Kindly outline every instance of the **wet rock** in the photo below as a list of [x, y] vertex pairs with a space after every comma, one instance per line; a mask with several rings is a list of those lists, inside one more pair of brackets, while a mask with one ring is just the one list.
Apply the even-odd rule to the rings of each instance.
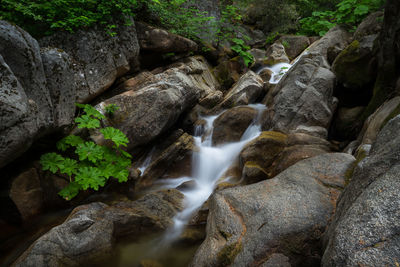
[[54, 119], [56, 127], [63, 127], [71, 125], [75, 116], [76, 88], [74, 81], [74, 74], [72, 70], [72, 60], [68, 54], [58, 49], [42, 49], [41, 54], [45, 75], [46, 75], [47, 87], [49, 91], [53, 106]]
[[[191, 167], [191, 162], [192, 154], [195, 149], [194, 141], [193, 137], [185, 133], [176, 141], [167, 148], [157, 157], [156, 157], [142, 175], [136, 185], [135, 191], [139, 191], [144, 188], [151, 186], [154, 181], [160, 178], [165, 175], [172, 177], [179, 177], [187, 175], [190, 175]], [[176, 176], [173, 174], [177, 174]]]
[[283, 254], [277, 253], [275, 253], [271, 255], [268, 260], [261, 265], [261, 267], [291, 267], [289, 260], [290, 259]]
[[322, 234], [334, 211], [336, 199], [340, 192], [339, 188], [343, 188], [345, 173], [354, 161], [353, 157], [347, 154], [336, 153], [332, 154], [325, 154], [299, 162], [272, 179], [251, 185], [225, 189], [214, 194], [209, 202], [210, 210], [207, 225], [207, 237], [196, 253], [190, 266], [257, 266], [266, 263], [275, 253], [284, 254], [280, 258], [288, 257], [292, 265], [303, 264], [308, 266], [318, 264], [320, 259], [319, 243]]
[[31, 168], [21, 174], [13, 180], [10, 191], [9, 195], [12, 200], [15, 204], [22, 218], [26, 220], [40, 213], [43, 207], [43, 192], [40, 184], [40, 180], [35, 168]]
[[376, 76], [376, 69], [377, 65], [373, 49], [377, 35], [368, 35], [359, 40], [355, 40], [338, 55], [333, 63], [332, 69], [336, 75], [339, 82], [342, 83], [347, 90], [357, 91], [368, 89], [367, 85], [374, 81]]
[[132, 25], [127, 26], [125, 21], [115, 21], [117, 35], [113, 38], [105, 31], [103, 27], [95, 27], [88, 29], [81, 29], [72, 34], [67, 32], [58, 32], [51, 36], [43, 38], [39, 41], [42, 47], [53, 47], [61, 49], [68, 53], [74, 62], [73, 69], [75, 76], [77, 99], [80, 102], [88, 102], [103, 92], [111, 86], [116, 79], [130, 70], [131, 66], [135, 66], [139, 52], [139, 46], [134, 21], [130, 20]]
[[[257, 165], [261, 167], [268, 174], [267, 170], [268, 170], [276, 158], [287, 145], [287, 135], [279, 132], [267, 131], [261, 133], [259, 137], [248, 143], [243, 149], [240, 154], [240, 160], [242, 167], [247, 163], [252, 163]], [[272, 177], [269, 174], [268, 177]]]
[[236, 107], [226, 111], [217, 118], [214, 122], [213, 127], [214, 125], [212, 140], [214, 145], [218, 145], [235, 141], [239, 141], [245, 131], [251, 123], [255, 118], [257, 114], [256, 110], [250, 107]]
[[252, 70], [256, 71], [256, 70], [264, 65], [264, 61], [266, 57], [266, 51], [261, 49], [254, 48], [246, 52], [250, 53], [253, 57], [254, 61], [251, 67]]
[[117, 203], [111, 206], [98, 202], [87, 205], [80, 206], [74, 209], [64, 223], [53, 228], [47, 233], [34, 242], [17, 260], [13, 266], [78, 266], [99, 263], [112, 252], [114, 241], [119, 238], [130, 236], [139, 238], [141, 234], [152, 233], [164, 230], [173, 224], [172, 218], [176, 213], [182, 209], [182, 200], [183, 196], [178, 190], [166, 190], [158, 192], [152, 193], [140, 199], [135, 201]]
[[299, 55], [311, 44], [309, 38], [305, 36], [291, 35], [284, 35], [280, 37], [278, 41], [284, 46], [285, 50], [286, 53], [289, 59], [292, 60], [296, 58]]
[[144, 84], [140, 89], [132, 90], [113, 97], [100, 103], [97, 107], [102, 110], [109, 104], [115, 104], [120, 107], [113, 115], [113, 118], [109, 118], [109, 123], [123, 131], [127, 136], [130, 142], [129, 144], [130, 148], [147, 143], [168, 130], [171, 126], [175, 124], [182, 113], [195, 105], [198, 100], [205, 97], [218, 89], [218, 83], [210, 72], [210, 68], [203, 57], [191, 57], [182, 62], [178, 63], [161, 73], [154, 75], [152, 83]]
[[400, 198], [398, 193], [400, 189], [399, 173], [400, 169], [400, 138], [398, 134], [400, 127], [400, 117], [396, 116], [382, 129], [373, 145], [369, 156], [360, 159], [351, 176], [350, 181], [339, 199], [336, 213], [325, 237], [325, 251], [322, 261], [322, 266], [368, 266], [397, 265], [400, 257], [400, 242], [399, 238], [400, 220]]
[[138, 38], [140, 49], [153, 52], [160, 53], [168, 53], [173, 52], [180, 53], [189, 52], [193, 52], [197, 51], [197, 44], [191, 40], [181, 36], [164, 31], [166, 30], [156, 28], [141, 22], [137, 22], [136, 25]]
[[225, 96], [223, 101], [218, 107], [224, 108], [228, 108], [240, 105], [245, 105], [253, 103], [260, 97], [263, 92], [263, 81], [260, 76], [256, 74], [252, 71], [248, 71], [247, 73], [240, 77], [240, 78], [237, 82], [229, 91]]
[[270, 66], [274, 65], [278, 63], [289, 63], [290, 61], [287, 55], [286, 56], [285, 47], [279, 42], [275, 42], [268, 48], [266, 52], [266, 56], [263, 63]]
[[273, 74], [273, 72], [269, 69], [263, 69], [259, 74], [259, 75], [262, 79], [265, 82], [269, 82]]
[[354, 34], [353, 38], [356, 40], [360, 40], [364, 37], [370, 35], [379, 34], [382, 29], [383, 19], [384, 12], [380, 11], [379, 11], [372, 13], [365, 18], [357, 28]]

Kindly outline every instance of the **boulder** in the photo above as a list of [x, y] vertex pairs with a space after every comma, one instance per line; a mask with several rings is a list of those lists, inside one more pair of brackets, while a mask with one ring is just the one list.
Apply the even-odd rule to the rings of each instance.
[[54, 120], [55, 125], [60, 128], [71, 125], [75, 116], [76, 87], [77, 87], [74, 81], [74, 74], [72, 70], [72, 60], [68, 54], [55, 48], [51, 49], [42, 49], [41, 54], [44, 70], [46, 76], [47, 86], [53, 106]]
[[138, 238], [142, 235], [164, 230], [174, 224], [172, 219], [182, 208], [182, 200], [183, 196], [178, 190], [165, 190], [148, 194], [142, 198], [135, 201], [117, 203], [111, 206], [98, 202], [80, 206], [74, 209], [64, 223], [53, 228], [33, 243], [17, 260], [13, 266], [72, 266], [91, 265], [95, 263], [100, 263], [103, 259], [111, 254], [115, 240], [129, 236]]
[[273, 130], [288, 133], [297, 129], [300, 125], [310, 127], [321, 127], [327, 129], [329, 126], [335, 110], [336, 109], [337, 99], [333, 97], [333, 90], [335, 86], [335, 75], [331, 71], [326, 59], [319, 53], [311, 52], [302, 56], [299, 60], [288, 72], [276, 86], [270, 94], [273, 98], [267, 110], [264, 120], [263, 130]]
[[43, 207], [43, 192], [40, 184], [40, 180], [37, 172], [35, 168], [32, 168], [22, 173], [12, 181], [11, 187], [9, 195], [12, 200], [15, 204], [22, 218], [26, 220], [40, 213]]
[[[351, 39], [351, 34], [349, 33], [340, 26], [336, 26], [328, 31], [322, 38], [315, 42], [311, 44], [309, 48], [308, 47], [308, 52], [314, 52], [318, 53], [326, 59], [328, 60], [328, 52], [329, 50], [333, 51], [337, 51], [336, 55], [341, 51], [346, 48], [349, 43]], [[330, 59], [329, 62], [333, 62]], [[333, 55], [333, 59], [335, 58]]]
[[234, 59], [230, 59], [222, 60], [221, 61], [213, 70], [213, 72], [218, 81], [221, 85], [223, 90], [227, 90], [230, 89], [233, 84], [238, 81], [241, 76], [243, 69], [243, 67], [241, 63], [235, 58]]
[[278, 63], [289, 63], [290, 61], [287, 55], [286, 56], [285, 48], [282, 43], [278, 42], [275, 42], [267, 49], [266, 54], [264, 61], [263, 60], [264, 65], [268, 65], [270, 66], [274, 65]]
[[211, 73], [209, 66], [202, 57], [191, 57], [182, 62], [176, 64], [165, 71], [155, 75], [150, 83], [145, 83], [141, 87], [134, 90], [128, 91], [104, 101], [97, 105], [97, 108], [104, 112], [104, 108], [110, 104], [114, 104], [120, 107], [109, 120], [109, 123], [123, 131], [127, 136], [130, 142], [129, 149], [147, 143], [163, 133], [176, 123], [181, 114], [185, 111], [193, 107], [199, 99], [203, 98], [217, 90], [218, 86], [217, 82]]
[[400, 113], [400, 96], [399, 96], [387, 101], [382, 105], [370, 116], [368, 118], [364, 123], [364, 125], [357, 139], [358, 146], [369, 145], [374, 143], [378, 134], [380, 131], [388, 121]]
[[280, 37], [278, 41], [284, 46], [285, 50], [286, 53], [289, 59], [292, 60], [296, 58], [299, 55], [311, 44], [309, 38], [305, 36], [293, 35], [284, 35]]
[[212, 139], [213, 145], [220, 145], [226, 143], [238, 141], [240, 140], [243, 134], [256, 117], [258, 111], [250, 107], [235, 107], [224, 112], [214, 121], [213, 126], [214, 127], [212, 135]]
[[127, 26], [126, 22], [120, 21], [114, 22], [117, 26], [115, 36], [110, 36], [104, 29], [104, 27], [96, 26], [89, 29], [81, 29], [72, 34], [67, 32], [58, 32], [50, 36], [42, 38], [39, 42], [42, 47], [52, 47], [61, 49], [70, 55], [74, 63], [73, 68], [75, 75], [77, 98], [77, 102], [88, 102], [103, 92], [111, 86], [117, 78], [129, 71], [137, 62], [137, 58], [139, 54], [139, 46], [134, 21], [131, 19], [131, 25]]
[[255, 71], [264, 65], [264, 61], [266, 57], [266, 51], [261, 49], [253, 48], [250, 50], [246, 52], [250, 53], [253, 57], [254, 61], [251, 67], [251, 69]]
[[245, 105], [253, 103], [259, 98], [262, 97], [263, 89], [263, 81], [260, 76], [256, 74], [252, 71], [248, 71], [248, 72], [241, 76], [240, 78], [229, 91], [225, 96], [221, 104], [216, 107], [221, 108], [228, 108], [240, 105]]
[[382, 29], [384, 12], [380, 11], [379, 11], [372, 13], [365, 18], [358, 26], [354, 34], [353, 39], [357, 40], [361, 40], [364, 36], [379, 34]]
[[155, 158], [147, 168], [137, 183], [135, 188], [136, 192], [141, 190], [152, 185], [154, 181], [164, 176], [175, 177], [189, 176], [191, 173], [191, 164], [192, 154], [195, 149], [194, 138], [190, 135], [186, 133], [180, 136], [178, 140], [172, 144], [162, 152], [159, 156]]
[[302, 133], [293, 133], [288, 135], [278, 132], [270, 131], [266, 131], [261, 133], [259, 137], [248, 143], [243, 149], [240, 154], [240, 163], [243, 168], [242, 177], [246, 183], [252, 183], [271, 178], [298, 162], [304, 159], [312, 157], [329, 152], [330, 150], [330, 143], [324, 139], [306, 134]]
[[217, 192], [210, 198], [209, 205], [210, 209], [207, 224], [207, 237], [194, 256], [191, 266], [268, 266], [268, 262], [273, 260], [279, 253], [281, 261], [286, 262], [290, 259], [290, 264], [295, 265], [315, 266], [319, 264], [321, 254], [319, 244], [321, 236], [334, 212], [336, 199], [344, 185], [345, 173], [355, 160], [351, 155], [340, 153], [329, 153], [298, 162], [274, 178], [254, 184], [227, 189]]
[[26, 32], [17, 26], [4, 21], [0, 21], [0, 54], [15, 76], [21, 85], [27, 96], [32, 102], [37, 110], [35, 116], [38, 129], [43, 132], [51, 128], [54, 124], [52, 108], [53, 108], [49, 91], [46, 86], [46, 78], [44, 70], [38, 42]]
[[160, 54], [165, 53], [178, 53], [193, 52], [197, 51], [197, 44], [193, 41], [184, 37], [174, 34], [168, 32], [162, 29], [156, 28], [141, 22], [137, 22], [136, 25], [138, 41], [139, 41], [140, 49], [145, 51], [149, 51]]
[[400, 252], [400, 208], [400, 198], [398, 193], [400, 189], [400, 137], [398, 133], [400, 129], [400, 116], [396, 116], [382, 129], [372, 147], [369, 156], [359, 159], [357, 165], [350, 175], [350, 181], [339, 199], [336, 213], [325, 235], [325, 251], [322, 261], [322, 266], [395, 266], [399, 264]]
[[0, 76], [2, 77], [0, 80], [0, 168], [4, 166], [19, 156], [29, 148], [38, 132], [38, 126], [37, 122], [38, 118], [38, 112], [36, 103], [28, 97], [19, 81], [0, 54]]
[[358, 91], [368, 89], [368, 85], [375, 80], [376, 74], [376, 68], [377, 66], [373, 51], [374, 45], [377, 35], [368, 35], [359, 40], [355, 40], [338, 55], [333, 63], [332, 68], [337, 77], [338, 81], [344, 85], [343, 90]]

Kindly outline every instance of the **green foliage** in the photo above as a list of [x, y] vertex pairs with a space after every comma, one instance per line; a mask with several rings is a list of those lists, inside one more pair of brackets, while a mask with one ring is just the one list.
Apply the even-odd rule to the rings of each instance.
[[316, 34], [322, 36], [331, 28], [338, 24], [344, 25], [350, 28], [350, 30], [355, 30], [356, 26], [370, 13], [379, 9], [383, 4], [385, 0], [343, 0], [336, 5], [336, 10], [334, 11], [329, 10], [325, 11], [317, 11], [313, 12], [311, 17], [304, 18], [300, 21], [301, 25], [301, 29], [300, 33], [305, 34], [311, 35]]
[[250, 47], [244, 44], [246, 43], [242, 40], [237, 38], [233, 38], [232, 41], [235, 44], [230, 48], [234, 51], [243, 59], [246, 66], [249, 66], [254, 60], [253, 56], [248, 52], [246, 51], [250, 49]]
[[[131, 164], [131, 155], [121, 148], [126, 147], [129, 141], [127, 137], [119, 130], [112, 127], [98, 129], [103, 135], [105, 140], [110, 140], [112, 146], [110, 147], [97, 144], [92, 141], [86, 141], [80, 137], [75, 135], [70, 135], [64, 138], [57, 143], [57, 149], [63, 152], [67, 155], [73, 155], [69, 157], [54, 153], [49, 153], [42, 155], [40, 160], [43, 170], [48, 170], [53, 173], [60, 173], [68, 176], [70, 181], [69, 185], [59, 192], [59, 195], [68, 200], [73, 198], [82, 190], [92, 189], [97, 190], [104, 185], [111, 176], [121, 182], [127, 181], [129, 174], [129, 168]], [[79, 128], [94, 129], [100, 128], [100, 120], [106, 117], [89, 105], [76, 104], [78, 107], [82, 108], [84, 113], [74, 120]]]
[[107, 104], [109, 105], [105, 106], [105, 111], [107, 115], [111, 115], [115, 113], [115, 111], [116, 111], [120, 108], [115, 104]]

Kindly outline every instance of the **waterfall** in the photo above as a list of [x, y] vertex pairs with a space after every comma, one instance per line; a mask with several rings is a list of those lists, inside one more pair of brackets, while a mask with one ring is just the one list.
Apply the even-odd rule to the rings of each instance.
[[[214, 121], [218, 116], [203, 117], [206, 123], [202, 132], [200, 128], [195, 129], [196, 136], [194, 137], [196, 146], [199, 148], [198, 152], [194, 152], [192, 160], [192, 177], [183, 177], [176, 179], [166, 179], [161, 182], [165, 185], [176, 187], [185, 182], [193, 181], [193, 185], [188, 189], [181, 191], [184, 195], [184, 209], [174, 217], [174, 226], [166, 232], [165, 238], [165, 242], [169, 243], [179, 237], [193, 214], [200, 208], [213, 192], [220, 179], [232, 165], [239, 155], [246, 143], [259, 136], [261, 132], [260, 119], [262, 112], [266, 108], [263, 104], [248, 105], [258, 110], [258, 115], [254, 119], [242, 136], [240, 141], [216, 146], [212, 146], [212, 139], [213, 125]], [[204, 134], [199, 135], [200, 131]]]

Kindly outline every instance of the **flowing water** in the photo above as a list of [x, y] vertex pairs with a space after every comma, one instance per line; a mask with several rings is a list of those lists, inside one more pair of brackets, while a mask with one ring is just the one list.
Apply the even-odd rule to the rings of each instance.
[[[249, 106], [258, 110], [258, 116], [253, 121], [244, 133], [240, 141], [217, 146], [212, 145], [213, 122], [219, 116], [212, 116], [203, 118], [206, 122], [203, 136], [198, 134], [201, 132], [200, 128], [196, 129], [195, 143], [199, 150], [193, 154], [192, 164], [193, 168], [192, 173], [192, 177], [184, 177], [177, 179], [168, 179], [166, 183], [172, 185], [178, 186], [183, 183], [189, 181], [193, 181], [193, 185], [187, 190], [181, 191], [184, 195], [184, 210], [176, 215], [174, 219], [174, 226], [166, 232], [165, 241], [168, 243], [179, 237], [192, 215], [200, 208], [213, 192], [221, 178], [231, 166], [237, 158], [246, 143], [247, 143], [261, 134], [260, 117], [266, 106], [259, 104]], [[177, 180], [174, 185], [172, 180]]]
[[291, 64], [287, 63], [279, 63], [272, 66], [265, 66], [256, 71], [257, 74], [260, 74], [263, 70], [267, 69], [271, 71], [272, 72], [271, 77], [269, 81], [270, 84], [277, 84], [286, 73], [292, 66]]

